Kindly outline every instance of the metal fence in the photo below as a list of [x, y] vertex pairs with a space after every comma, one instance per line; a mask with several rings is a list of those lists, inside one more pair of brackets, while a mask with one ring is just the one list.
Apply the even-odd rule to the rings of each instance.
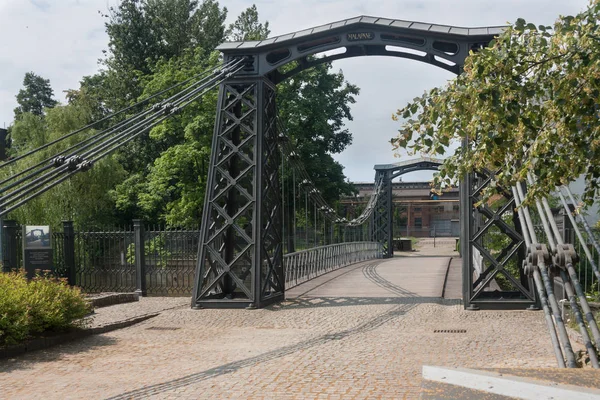
[[[600, 282], [594, 274], [592, 265], [583, 249], [583, 245], [572, 228], [568, 227], [564, 229], [564, 242], [573, 244], [573, 245], [579, 257], [579, 261], [576, 266], [579, 281], [587, 293], [593, 293], [600, 297]], [[592, 244], [592, 238], [588, 237], [587, 233], [583, 232], [581, 233], [591, 254], [593, 260], [595, 261], [596, 265], [600, 265], [600, 255]], [[599, 237], [599, 233], [596, 229], [593, 233], [596, 239]]]
[[[129, 254], [134, 242], [135, 231], [129, 227], [124, 229], [96, 232], [88, 232], [84, 231], [74, 232], [74, 254], [75, 284], [88, 293], [110, 292], [132, 292], [136, 290], [136, 274], [135, 261]], [[55, 253], [57, 248], [55, 245]]]
[[[52, 239], [54, 272], [58, 276], [68, 278], [70, 284], [78, 286], [86, 293], [117, 292], [139, 292], [143, 295], [154, 296], [190, 296], [193, 290], [199, 237], [199, 230], [146, 228], [140, 220], [136, 220], [133, 225], [125, 228], [101, 231], [75, 231], [72, 222], [64, 222], [63, 232], [52, 232]], [[286, 287], [290, 288], [310, 279], [350, 264], [381, 256], [378, 243], [357, 241], [316, 247], [284, 255], [284, 266], [286, 277]], [[21, 231], [20, 227], [5, 229], [5, 248], [4, 257], [4, 268], [8, 270], [23, 267]]]
[[193, 289], [199, 238], [199, 231], [179, 230], [166, 230], [157, 228], [144, 232], [144, 257], [147, 291], [148, 295], [172, 296], [185, 295], [191, 295]]
[[284, 255], [285, 284], [286, 290], [316, 277], [354, 263], [366, 260], [380, 257], [382, 252], [381, 245], [375, 242], [351, 242], [345, 243], [323, 246]]

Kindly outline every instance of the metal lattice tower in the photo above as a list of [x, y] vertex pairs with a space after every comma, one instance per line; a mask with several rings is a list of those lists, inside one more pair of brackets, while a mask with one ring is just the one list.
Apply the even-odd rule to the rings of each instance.
[[201, 299], [205, 306], [222, 304], [221, 299], [227, 299], [229, 307], [263, 306], [283, 299], [282, 238], [281, 234], [282, 218], [278, 171], [280, 154], [278, 149], [276, 123], [275, 86], [263, 77], [253, 78], [232, 79], [221, 85], [218, 103], [218, 114], [213, 142], [211, 163], [201, 230], [202, 239], [199, 256], [203, 263], [199, 269], [194, 294], [194, 299]]
[[[229, 42], [218, 46], [226, 63], [239, 59], [246, 59], [245, 69], [221, 83], [203, 216], [195, 287], [192, 303], [193, 307], [261, 307], [283, 299], [284, 294], [281, 233], [282, 214], [279, 190], [277, 139], [274, 124], [276, 114], [275, 87], [277, 83], [317, 64], [358, 56], [389, 56], [406, 58], [427, 63], [459, 75], [470, 51], [485, 47], [494, 36], [502, 32], [503, 27], [466, 28], [362, 16], [260, 41]], [[472, 276], [474, 247], [479, 239], [474, 227], [490, 213], [481, 214], [473, 206], [479, 191], [471, 177], [461, 183], [461, 223], [463, 255], [463, 276]], [[384, 178], [385, 195], [380, 197], [373, 222], [373, 234], [386, 246], [387, 255], [391, 255], [391, 180], [409, 167], [396, 169], [377, 168], [378, 178]], [[492, 298], [473, 288], [473, 282], [465, 280], [464, 307], [505, 307], [532, 303], [529, 288], [520, 287], [514, 301], [506, 302], [502, 293]], [[500, 224], [501, 233], [515, 238], [508, 253], [520, 248], [519, 234]], [[334, 54], [314, 55], [335, 49], [344, 49]]]
[[439, 159], [423, 157], [416, 159], [403, 161], [398, 163], [375, 165], [376, 174], [375, 183], [381, 178], [384, 192], [380, 197], [374, 215], [374, 224], [375, 230], [373, 236], [374, 240], [383, 244], [383, 258], [389, 258], [393, 257], [393, 239], [394, 235], [393, 228], [393, 216], [392, 180], [407, 173], [424, 170], [437, 170], [444, 160]]

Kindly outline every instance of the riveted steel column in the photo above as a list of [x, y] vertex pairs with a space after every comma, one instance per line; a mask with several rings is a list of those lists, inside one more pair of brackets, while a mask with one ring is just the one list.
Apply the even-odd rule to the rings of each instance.
[[206, 194], [201, 228], [195, 286], [191, 305], [196, 308], [207, 307], [231, 308], [244, 307], [261, 307], [283, 299], [284, 287], [282, 256], [282, 219], [281, 194], [279, 179], [280, 154], [277, 142], [275, 88], [268, 79], [262, 77], [232, 78], [221, 84]]
[[75, 253], [75, 235], [73, 221], [63, 221], [63, 229], [64, 239], [63, 246], [64, 258], [64, 262], [66, 270], [66, 275], [69, 285], [74, 286], [76, 285], [76, 276]]
[[467, 174], [459, 184], [460, 196], [460, 208], [461, 242], [460, 242], [462, 261], [463, 293], [463, 299], [464, 307], [468, 309], [471, 305], [470, 303], [471, 295], [473, 290], [472, 286], [473, 274], [473, 261], [472, 246], [471, 242], [473, 226], [473, 206], [471, 194], [472, 188], [472, 174]]
[[392, 195], [391, 172], [383, 170], [376, 170], [375, 183], [376, 187], [378, 182], [382, 181], [380, 197], [378, 197], [373, 216], [374, 223], [373, 240], [379, 242], [382, 246], [382, 258], [388, 258], [393, 257], [393, 232], [391, 227], [392, 223]]
[[385, 258], [389, 258], [393, 257], [393, 206], [393, 189], [391, 175], [391, 171], [386, 171], [385, 176], [385, 186], [387, 191], [386, 194], [388, 207], [387, 208], [387, 224], [388, 228], [387, 233], [387, 255], [385, 255]]

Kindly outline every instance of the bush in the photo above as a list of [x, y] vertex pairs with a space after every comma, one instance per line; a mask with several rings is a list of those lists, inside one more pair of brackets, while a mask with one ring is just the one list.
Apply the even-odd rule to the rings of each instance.
[[14, 344], [24, 340], [33, 335], [48, 331], [59, 332], [82, 324], [78, 321], [91, 311], [91, 307], [81, 294], [79, 288], [70, 288], [64, 279], [57, 279], [47, 275], [40, 275], [28, 282], [23, 271], [18, 272], [0, 273], [0, 345]]

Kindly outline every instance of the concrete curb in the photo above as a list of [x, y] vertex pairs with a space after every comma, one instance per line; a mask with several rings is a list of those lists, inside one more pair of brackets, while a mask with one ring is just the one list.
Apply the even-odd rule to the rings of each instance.
[[53, 336], [36, 338], [17, 345], [5, 347], [0, 347], [0, 359], [11, 358], [29, 352], [44, 349], [68, 342], [84, 338], [92, 335], [106, 333], [115, 330], [125, 328], [155, 317], [161, 313], [157, 312], [143, 315], [120, 321], [88, 329], [80, 329]]
[[119, 304], [139, 301], [140, 297], [138, 293], [108, 293], [95, 297], [93, 297], [88, 299], [93, 308], [99, 308]]
[[424, 380], [447, 384], [513, 398], [537, 400], [542, 399], [565, 400], [585, 400], [600, 399], [600, 390], [561, 384], [542, 380], [502, 374], [497, 372], [484, 371], [462, 368], [455, 368], [423, 366], [422, 375]]

